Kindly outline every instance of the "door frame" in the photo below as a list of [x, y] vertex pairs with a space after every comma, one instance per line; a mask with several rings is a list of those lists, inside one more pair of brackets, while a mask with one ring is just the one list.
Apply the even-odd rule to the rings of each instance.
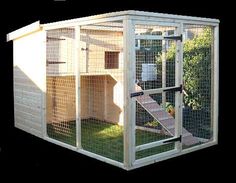
[[[167, 157], [173, 154], [176, 154], [182, 151], [182, 144], [181, 140], [182, 136], [182, 103], [183, 95], [181, 91], [180, 92], [176, 91], [175, 94], [175, 136], [170, 138], [149, 143], [136, 146], [135, 141], [136, 138], [135, 133], [136, 120], [135, 117], [136, 109], [135, 105], [136, 101], [135, 97], [129, 101], [133, 104], [131, 106], [135, 108], [135, 110], [131, 110], [132, 120], [133, 126], [134, 128], [132, 133], [134, 142], [133, 141], [134, 147], [133, 145], [134, 150], [131, 152], [134, 152], [134, 164], [138, 164], [149, 160]], [[183, 77], [182, 78], [183, 73], [183, 44], [182, 40], [176, 40], [176, 45], [175, 68], [175, 86], [171, 87], [167, 87], [161, 88], [156, 89], [142, 90], [141, 94], [150, 94], [165, 93], [166, 90], [175, 90], [180, 87], [182, 91]], [[135, 35], [134, 28], [135, 30], [135, 25], [148, 25], [165, 26], [176, 27], [176, 32], [174, 36], [180, 36], [182, 39], [183, 31], [183, 24], [181, 23], [164, 22], [136, 21], [132, 21], [132, 27], [134, 36], [133, 37], [134, 41], [132, 42], [136, 43], [136, 40], [140, 39], [153, 40], [162, 40], [167, 39], [162, 36], [152, 35]], [[169, 150], [159, 154], [153, 155], [143, 158], [136, 160], [135, 156], [136, 152], [142, 150], [163, 145], [169, 143], [173, 143], [171, 142], [176, 141], [174, 150]], [[132, 78], [136, 78], [136, 65], [132, 64], [133, 68]], [[133, 50], [135, 55], [135, 59], [134, 61], [136, 64], [136, 51], [135, 46]], [[134, 92], [130, 93], [131, 95], [139, 92], [134, 91], [134, 87], [132, 87]], [[132, 84], [135, 85], [135, 81], [133, 81]], [[162, 75], [163, 77], [163, 72]]]
[[80, 45], [80, 30], [81, 26], [78, 25], [74, 27], [75, 29], [74, 50], [75, 48], [74, 56], [75, 62], [74, 60], [75, 66], [75, 84], [76, 98], [75, 96], [76, 104], [76, 146], [77, 150], [78, 150], [82, 148], [81, 141], [81, 94], [80, 87], [81, 89], [80, 72], [80, 54], [81, 50]]

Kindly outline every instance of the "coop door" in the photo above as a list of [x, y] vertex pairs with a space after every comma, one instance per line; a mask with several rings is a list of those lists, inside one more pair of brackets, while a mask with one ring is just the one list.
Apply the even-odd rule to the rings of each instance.
[[178, 148], [181, 142], [181, 138], [179, 122], [179, 116], [181, 108], [180, 105], [181, 93], [182, 89], [180, 73], [181, 69], [180, 62], [180, 49], [182, 36], [177, 26], [148, 25], [139, 23], [135, 25], [135, 41], [136, 63], [136, 75], [135, 92], [131, 93], [131, 97], [135, 98], [136, 106], [136, 117], [135, 115], [136, 123], [135, 135], [136, 143], [136, 160], [150, 156], [160, 154], [165, 155], [165, 152], [169, 151], [175, 153], [179, 151]]

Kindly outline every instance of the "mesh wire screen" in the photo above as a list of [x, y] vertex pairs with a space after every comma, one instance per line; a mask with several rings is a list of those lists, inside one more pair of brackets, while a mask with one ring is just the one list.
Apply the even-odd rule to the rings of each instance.
[[[123, 26], [122, 22], [111, 22], [109, 23], [104, 23], [82, 26], [80, 32], [80, 51], [79, 56], [80, 78], [81, 134], [82, 149], [122, 162], [123, 160], [123, 97]], [[69, 28], [48, 31], [47, 36], [47, 133], [49, 137], [72, 145], [76, 145], [75, 100], [75, 87], [74, 38], [74, 30]]]
[[[170, 87], [175, 85], [175, 58], [168, 56], [171, 54], [175, 55], [175, 41], [171, 40], [139, 39], [141, 40], [136, 40], [138, 47], [136, 45], [136, 79], [139, 85], [143, 90], [160, 88], [165, 87]], [[135, 25], [135, 35], [152, 35], [169, 36], [175, 34], [175, 27], [140, 25]], [[165, 74], [161, 73], [165, 71]]]
[[[211, 115], [211, 102], [212, 98], [211, 93], [211, 78], [213, 66], [212, 64], [213, 54], [212, 56], [213, 48], [213, 31], [212, 27], [207, 26], [195, 25], [184, 25], [184, 57], [183, 64], [184, 76], [183, 74], [184, 85], [183, 116], [183, 127], [195, 136], [199, 141], [192, 145], [196, 145], [207, 142], [212, 140], [212, 133], [213, 129]], [[184, 148], [191, 147], [184, 144]]]
[[76, 142], [75, 113], [75, 89], [74, 54], [74, 29], [70, 28], [64, 28], [62, 29], [58, 29], [47, 31], [47, 64], [46, 77], [47, 97], [47, 101], [46, 105], [47, 111], [46, 119], [47, 123], [47, 135], [52, 138], [71, 145], [75, 146]]
[[[170, 56], [175, 56], [176, 42], [169, 40], [158, 39], [158, 36], [168, 36], [176, 34], [175, 27], [144, 25], [135, 25], [135, 35], [149, 35], [150, 39], [147, 38], [143, 39], [136, 39], [136, 90], [147, 90], [175, 86], [175, 57]], [[161, 93], [136, 97], [136, 146], [169, 138], [174, 136], [175, 130], [175, 121], [174, 117], [175, 107], [175, 94], [172, 92], [164, 92], [166, 93]], [[174, 142], [169, 144], [163, 145], [148, 149], [136, 152], [136, 159], [137, 159], [156, 154], [174, 149]], [[156, 39], [152, 37], [156, 35]]]
[[[123, 91], [124, 83], [123, 75], [124, 71], [123, 54], [123, 23], [118, 21], [81, 26], [80, 35], [79, 65], [80, 71], [81, 141], [83, 149], [123, 163], [123, 151], [124, 95]], [[184, 72], [183, 131], [183, 144], [185, 148], [212, 140], [211, 106], [212, 44], [212, 28], [194, 25], [184, 25], [184, 59], [183, 68]], [[75, 78], [75, 60], [74, 56], [75, 36], [74, 28], [64, 28], [47, 31], [47, 121], [47, 133], [49, 137], [74, 146], [76, 145], [76, 126], [75, 119], [76, 115]], [[175, 41], [156, 39], [136, 39], [135, 45], [136, 49], [136, 91], [175, 86], [175, 62], [176, 46]], [[175, 132], [175, 92], [164, 92], [136, 97], [136, 130], [135, 137], [137, 146], [173, 137]], [[166, 36], [176, 34], [175, 27], [142, 25], [135, 25], [135, 35]], [[156, 147], [136, 152], [136, 159], [142, 158], [174, 149], [174, 142]]]
[[166, 144], [164, 145], [151, 148], [139, 151], [136, 152], [136, 159], [139, 159], [154, 155], [168, 151], [173, 150], [175, 146], [175, 144], [173, 143], [168, 143], [170, 144]]
[[[175, 118], [174, 120], [175, 114], [175, 94], [172, 92], [168, 92], [166, 101], [165, 106], [163, 106], [162, 99], [162, 94], [155, 94], [147, 95], [136, 97], [137, 101], [136, 104], [136, 146], [165, 139], [169, 138], [174, 136], [175, 132]], [[174, 142], [169, 144], [163, 145], [156, 147], [136, 152], [136, 159], [137, 159], [156, 154], [170, 150], [174, 149]]]
[[82, 26], [81, 29], [80, 43], [81, 47], [80, 60], [81, 84], [81, 129], [82, 147], [83, 149], [117, 161], [123, 162], [123, 104], [124, 106], [123, 89], [123, 26], [122, 22], [107, 22], [97, 24]]

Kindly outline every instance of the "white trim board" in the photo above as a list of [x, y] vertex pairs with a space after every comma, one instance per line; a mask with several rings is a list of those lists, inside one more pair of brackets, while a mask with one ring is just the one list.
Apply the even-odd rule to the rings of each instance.
[[16, 30], [8, 34], [7, 35], [7, 41], [10, 41], [18, 38], [35, 31], [39, 30], [40, 28], [44, 28], [45, 30], [57, 27], [66, 27], [77, 26], [75, 25], [86, 23], [84, 24], [95, 23], [97, 22], [94, 20], [99, 20], [106, 19], [112, 21], [116, 21], [121, 20], [125, 17], [122, 16], [131, 16], [131, 19], [137, 19], [139, 20], [142, 16], [142, 18], [155, 19], [165, 19], [170, 20], [170, 19], [178, 21], [196, 22], [205, 23], [209, 23], [218, 24], [220, 21], [217, 19], [208, 18], [204, 18], [189, 16], [178, 15], [159, 13], [149, 12], [130, 10], [126, 11], [123, 11], [108, 13], [80, 18], [78, 18], [50, 23], [42, 24], [38, 21], [29, 25]]
[[37, 21], [33, 23], [23, 27], [12, 32], [8, 34], [7, 35], [7, 42], [11, 41], [12, 40], [16, 39], [23, 36], [27, 34], [29, 34], [36, 31], [40, 30], [40, 21]]
[[44, 26], [54, 26], [57, 24], [69, 24], [73, 23], [80, 22], [97, 19], [108, 18], [119, 16], [123, 16], [127, 15], [136, 16], [150, 17], [159, 18], [166, 18], [182, 20], [191, 20], [205, 22], [210, 22], [217, 23], [221, 22], [217, 19], [205, 18], [189, 16], [177, 15], [170, 14], [160, 13], [149, 12], [132, 10], [127, 10], [129, 11], [123, 11], [108, 13], [97, 15], [90, 16], [81, 18], [77, 18], [69, 20], [59, 21], [57, 22], [44, 24]]

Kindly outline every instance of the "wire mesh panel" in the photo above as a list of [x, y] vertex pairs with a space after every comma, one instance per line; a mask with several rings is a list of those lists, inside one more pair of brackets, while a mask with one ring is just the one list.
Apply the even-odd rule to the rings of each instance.
[[[135, 35], [144, 35], [148, 38], [144, 38], [136, 39], [136, 77], [137, 83], [141, 86], [143, 90], [153, 89], [167, 87], [175, 86], [175, 58], [171, 57], [171, 54], [175, 56], [176, 46], [176, 41], [172, 40], [163, 40], [161, 37], [174, 35], [176, 31], [176, 27], [159, 26], [147, 25], [135, 25]], [[150, 38], [147, 37], [150, 36]]]
[[123, 162], [123, 126], [124, 112], [123, 107], [124, 103], [123, 90], [123, 70], [123, 25], [121, 21], [115, 22], [108, 22], [96, 24], [81, 26], [80, 47], [81, 47], [80, 56], [81, 89], [81, 132], [82, 148], [87, 151], [118, 161]]
[[190, 146], [201, 144], [212, 140], [213, 128], [211, 113], [212, 109], [211, 104], [213, 95], [211, 95], [212, 77], [213, 63], [212, 65], [213, 55], [213, 31], [212, 27], [208, 26], [194, 25], [184, 25], [184, 45], [183, 56], [184, 54], [183, 67], [184, 93], [183, 108], [183, 127], [193, 134], [194, 136], [198, 138], [198, 142], [194, 144], [188, 146], [184, 145], [183, 148], [192, 147]]
[[46, 108], [47, 134], [49, 137], [74, 146], [76, 145], [76, 131], [75, 114], [76, 110], [75, 105], [75, 78], [74, 47], [74, 41], [75, 33], [74, 29], [70, 28], [61, 28], [63, 29], [58, 29], [47, 31], [47, 65], [46, 76], [47, 98]]
[[[115, 21], [81, 26], [80, 31], [79, 54], [80, 84], [79, 88], [80, 98], [81, 140], [82, 149], [120, 162], [124, 159], [123, 127], [124, 123], [124, 91], [123, 26], [122, 21]], [[135, 136], [136, 160], [168, 151], [176, 150], [175, 141], [166, 143], [166, 140], [176, 137], [176, 124], [175, 113], [177, 108], [176, 91], [162, 91], [169, 87], [177, 87], [176, 59], [177, 41], [164, 38], [177, 35], [176, 27], [172, 26], [142, 25], [135, 25], [136, 83], [135, 84], [136, 92], [142, 91], [144, 95], [136, 96]], [[211, 89], [212, 83], [212, 69], [213, 31], [211, 27], [195, 25], [184, 25], [183, 72], [183, 115], [182, 138], [183, 148], [195, 146], [212, 140], [213, 125], [211, 117], [212, 93]], [[75, 62], [75, 30], [69, 27], [47, 31], [47, 105], [47, 136], [76, 147], [76, 93]]]
[[[164, 39], [162, 37], [174, 35], [176, 34], [176, 27], [161, 26], [155, 25], [135, 25], [136, 45], [136, 91], [144, 91], [144, 95], [136, 97], [136, 147], [140, 147], [143, 145], [164, 140], [175, 136], [175, 92], [162, 92], [151, 94], [145, 94], [145, 90], [158, 89], [175, 86], [175, 65], [176, 41]], [[148, 148], [139, 148], [136, 153], [136, 159], [138, 159], [175, 149], [175, 142]]]
[[[162, 93], [146, 95], [136, 97], [137, 102], [136, 103], [136, 146], [137, 146], [170, 138], [175, 136], [175, 92], [168, 92], [167, 94], [165, 106], [163, 106], [162, 99]], [[136, 159], [137, 159], [174, 149], [175, 148], [174, 143], [170, 143], [164, 145], [136, 152]]]

